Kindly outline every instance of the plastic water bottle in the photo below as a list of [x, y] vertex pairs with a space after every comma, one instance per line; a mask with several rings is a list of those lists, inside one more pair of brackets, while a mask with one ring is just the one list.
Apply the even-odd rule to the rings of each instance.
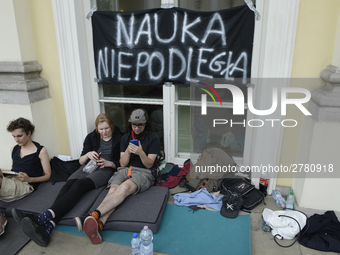
[[271, 231], [271, 228], [264, 220], [262, 228], [264, 230], [262, 231], [269, 232]]
[[286, 210], [293, 210], [294, 208], [294, 192], [292, 188], [290, 189], [290, 193], [287, 197]]
[[259, 189], [264, 195], [265, 197], [267, 194], [267, 190], [269, 182], [269, 178], [267, 174], [268, 173], [263, 173], [261, 176], [259, 183]]
[[272, 193], [273, 198], [276, 200], [276, 204], [283, 209], [286, 207], [286, 202], [284, 198], [282, 196], [280, 191], [278, 190], [273, 190]]
[[153, 239], [153, 235], [152, 231], [147, 227], [149, 226], [144, 226], [144, 227], [140, 233], [140, 238], [141, 242], [140, 249], [140, 255], [149, 255], [153, 254], [153, 245], [152, 241]]
[[132, 253], [132, 255], [139, 255], [140, 253], [139, 254], [140, 244], [140, 238], [139, 240], [138, 235], [139, 234], [135, 233], [134, 232], [133, 237], [131, 241]]

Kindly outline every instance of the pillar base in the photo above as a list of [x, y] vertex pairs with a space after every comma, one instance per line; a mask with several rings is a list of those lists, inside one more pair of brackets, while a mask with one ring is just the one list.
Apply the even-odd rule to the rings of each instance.
[[0, 62], [0, 104], [17, 104], [26, 105], [34, 103], [45, 99], [50, 98], [48, 83], [45, 79], [41, 78], [39, 74], [42, 70], [42, 66], [36, 61], [31, 61], [29, 62]]

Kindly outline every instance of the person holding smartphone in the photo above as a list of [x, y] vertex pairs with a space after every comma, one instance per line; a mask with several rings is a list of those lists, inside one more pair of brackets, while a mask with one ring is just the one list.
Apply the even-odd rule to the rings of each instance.
[[[79, 161], [82, 166], [70, 176], [65, 184], [61, 189], [57, 197], [50, 208], [46, 211], [39, 214], [33, 213], [29, 214], [17, 209], [12, 209], [12, 214], [14, 218], [21, 226], [24, 233], [38, 245], [46, 247], [49, 242], [51, 234], [55, 226], [59, 221], [78, 201], [83, 194], [88, 191], [107, 185], [108, 181], [114, 173], [119, 165], [120, 153], [120, 140], [123, 134], [118, 127], [114, 125], [110, 117], [105, 114], [99, 114], [95, 121], [95, 130], [88, 134], [85, 139], [83, 149]], [[94, 172], [88, 173], [83, 171], [83, 167], [91, 160], [97, 163], [97, 168]]]
[[160, 152], [160, 140], [158, 136], [154, 131], [148, 120], [148, 113], [143, 109], [135, 109], [132, 112], [128, 121], [128, 126], [129, 132], [122, 137], [121, 142], [120, 165], [117, 172], [111, 177], [108, 183], [109, 190], [108, 193], [100, 205], [88, 217], [77, 217], [76, 220], [79, 232], [83, 230], [93, 244], [98, 244], [102, 241], [100, 233], [109, 217], [114, 212], [115, 208], [119, 205], [130, 195], [145, 191], [154, 184], [155, 180], [152, 170], [158, 170], [155, 161], [157, 156]]

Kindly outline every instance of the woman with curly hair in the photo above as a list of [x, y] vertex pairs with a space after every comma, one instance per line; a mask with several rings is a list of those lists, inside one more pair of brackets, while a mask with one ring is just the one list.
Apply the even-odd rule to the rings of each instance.
[[51, 169], [49, 161], [49, 157], [46, 148], [36, 142], [31, 140], [31, 137], [34, 131], [35, 127], [30, 121], [24, 118], [18, 118], [18, 119], [11, 121], [7, 127], [7, 131], [12, 133], [12, 135], [17, 144], [11, 148], [12, 162], [12, 171], [19, 173], [11, 178], [4, 177], [2, 172], [0, 169], [0, 200], [7, 202], [18, 200], [29, 194], [38, 187], [39, 183], [49, 181], [51, 174]]

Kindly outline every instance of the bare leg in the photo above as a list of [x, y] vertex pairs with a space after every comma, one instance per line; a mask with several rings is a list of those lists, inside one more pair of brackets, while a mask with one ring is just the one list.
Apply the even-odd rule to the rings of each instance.
[[[111, 210], [104, 215], [103, 214], [100, 219], [104, 225], [108, 219], [115, 209], [115, 208]], [[112, 185], [109, 190], [108, 194], [105, 196], [107, 196], [115, 192], [119, 187], [119, 185]]]
[[121, 204], [125, 199], [125, 198], [134, 193], [137, 191], [138, 187], [135, 183], [129, 180], [128, 180], [119, 185], [112, 185], [108, 193], [102, 202], [97, 208], [101, 213], [101, 217], [100, 219], [104, 225], [106, 222], [117, 206]]

